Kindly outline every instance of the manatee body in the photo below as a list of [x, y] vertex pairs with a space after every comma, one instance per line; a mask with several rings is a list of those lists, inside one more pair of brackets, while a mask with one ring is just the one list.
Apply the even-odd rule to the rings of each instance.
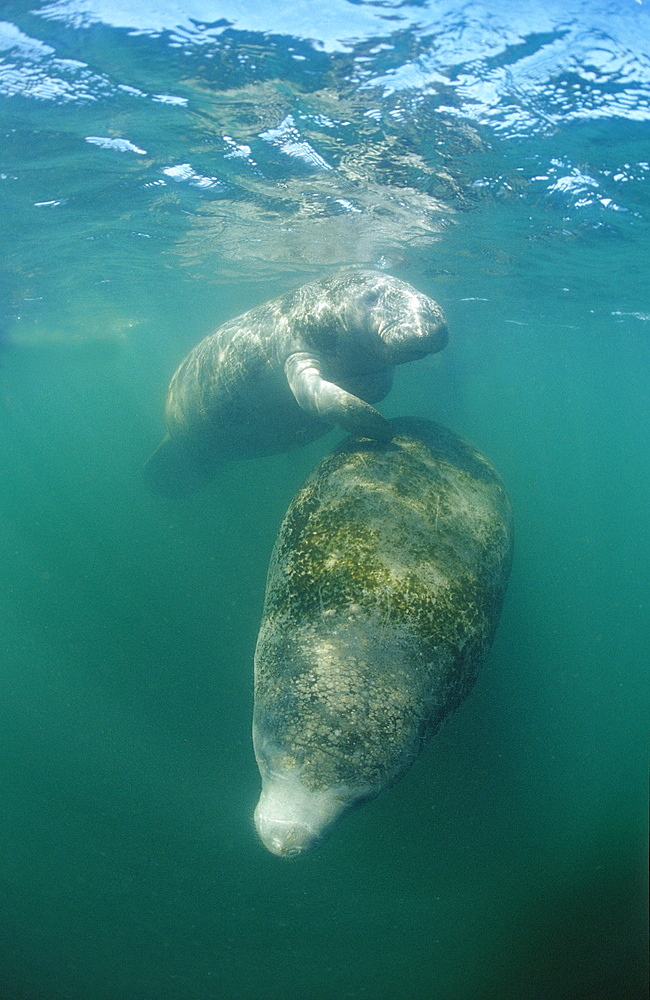
[[255, 656], [254, 748], [262, 779], [262, 793], [255, 812], [256, 827], [265, 846], [276, 855], [296, 855], [318, 845], [339, 817], [354, 805], [375, 796], [401, 776], [443, 720], [467, 695], [496, 632], [512, 556], [512, 513], [500, 476], [473, 446], [445, 428], [427, 421], [404, 418], [390, 421], [392, 440], [384, 443], [349, 437], [317, 466], [291, 503], [277, 538], [269, 568], [264, 610]]
[[313, 440], [335, 425], [353, 433], [381, 440], [387, 437], [387, 421], [370, 405], [384, 399], [391, 387], [394, 366], [441, 350], [448, 340], [444, 312], [433, 300], [398, 279], [377, 271], [347, 270], [306, 285], [229, 321], [193, 348], [176, 371], [169, 386], [165, 414], [168, 434], [145, 465], [145, 476], [153, 488], [166, 493], [193, 489], [210, 479], [217, 467], [228, 460], [273, 454]]

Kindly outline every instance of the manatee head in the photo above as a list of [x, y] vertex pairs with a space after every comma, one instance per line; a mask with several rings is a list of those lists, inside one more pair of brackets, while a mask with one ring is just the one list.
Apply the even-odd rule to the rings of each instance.
[[320, 846], [344, 814], [378, 795], [399, 777], [417, 756], [428, 729], [433, 710], [429, 711], [427, 682], [414, 674], [411, 632], [357, 606], [347, 606], [285, 629], [270, 619], [262, 626], [255, 657], [256, 674], [253, 743], [263, 788], [255, 813], [255, 825], [264, 844], [274, 855], [285, 856], [301, 854]]
[[287, 857], [297, 856], [313, 850], [321, 845], [341, 817], [353, 807], [369, 797], [363, 789], [348, 788], [342, 785], [334, 788], [308, 788], [301, 779], [300, 769], [294, 768], [272, 772], [260, 765], [262, 777], [262, 791], [254, 815], [257, 831], [265, 847], [276, 856]]
[[367, 348], [381, 364], [392, 366], [419, 359], [444, 348], [448, 339], [447, 323], [443, 310], [434, 300], [399, 279], [377, 272], [363, 271], [351, 283], [344, 309], [344, 323], [354, 342], [357, 336], [365, 337]]

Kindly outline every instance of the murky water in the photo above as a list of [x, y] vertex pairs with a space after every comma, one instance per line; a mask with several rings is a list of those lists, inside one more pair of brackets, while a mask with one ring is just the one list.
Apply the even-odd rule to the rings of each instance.
[[[319, 998], [451, 1000], [646, 997], [646, 795], [648, 687], [648, 404], [650, 149], [650, 25], [647, 4], [628, 0], [532, 4], [470, 2], [250, 4], [201, 0], [122, 6], [114, 0], [8, 1], [0, 25], [0, 623], [0, 997], [4, 1000]], [[260, 845], [251, 822], [260, 784], [251, 746], [252, 662], [269, 555], [285, 509], [306, 474], [340, 434], [284, 456], [229, 465], [203, 494], [172, 502], [146, 493], [140, 468], [162, 433], [162, 405], [169, 376], [188, 348], [224, 320], [312, 278], [353, 262], [385, 269], [439, 300], [449, 318], [450, 344], [440, 355], [401, 368], [382, 412], [434, 418], [471, 438], [493, 461], [508, 485], [516, 516], [515, 563], [497, 641], [475, 689], [398, 786], [345, 819], [321, 851], [293, 862], [274, 858]]]

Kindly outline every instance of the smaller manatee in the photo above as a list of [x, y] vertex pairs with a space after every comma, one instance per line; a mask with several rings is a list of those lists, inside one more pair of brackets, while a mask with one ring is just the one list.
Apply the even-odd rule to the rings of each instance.
[[507, 494], [495, 470], [471, 445], [447, 429], [429, 422], [405, 418], [390, 421], [392, 440], [386, 444], [349, 437], [314, 469], [292, 502], [283, 521], [270, 562], [263, 615], [255, 653], [253, 742], [263, 786], [254, 817], [261, 840], [272, 853], [282, 856], [297, 855], [318, 846], [344, 812], [382, 792], [404, 773], [430, 736], [469, 692], [497, 628], [511, 563], [512, 517]]
[[361, 436], [383, 441], [388, 435], [388, 423], [373, 406], [390, 392], [394, 366], [441, 350], [448, 340], [444, 313], [438, 304], [406, 283], [381, 272], [368, 270], [345, 270], [287, 293], [226, 323], [192, 349], [171, 378], [165, 412], [168, 434], [144, 466], [148, 485], [161, 492], [176, 493], [194, 489], [210, 479], [219, 465], [230, 460], [274, 454], [318, 438], [334, 425]]

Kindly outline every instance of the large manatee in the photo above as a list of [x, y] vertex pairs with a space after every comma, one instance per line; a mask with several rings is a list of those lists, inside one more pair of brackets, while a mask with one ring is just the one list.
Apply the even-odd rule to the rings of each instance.
[[383, 273], [369, 270], [345, 270], [288, 293], [231, 320], [193, 348], [175, 372], [169, 387], [165, 414], [168, 434], [144, 466], [150, 486], [165, 493], [192, 489], [210, 479], [218, 465], [229, 460], [273, 454], [313, 440], [335, 425], [349, 432], [381, 440], [388, 436], [386, 420], [370, 405], [383, 399], [390, 390], [394, 366], [439, 351], [447, 342], [447, 324], [441, 306], [406, 283]]
[[401, 776], [443, 720], [468, 693], [496, 632], [513, 553], [511, 504], [498, 474], [473, 446], [445, 428], [426, 421], [405, 418], [389, 421], [393, 440], [382, 443], [350, 437], [316, 467], [290, 505], [277, 538], [269, 568], [263, 617], [255, 654], [254, 748], [262, 779], [262, 793], [254, 815], [261, 841], [276, 855], [296, 855], [320, 844], [335, 822], [352, 806], [375, 796]]

